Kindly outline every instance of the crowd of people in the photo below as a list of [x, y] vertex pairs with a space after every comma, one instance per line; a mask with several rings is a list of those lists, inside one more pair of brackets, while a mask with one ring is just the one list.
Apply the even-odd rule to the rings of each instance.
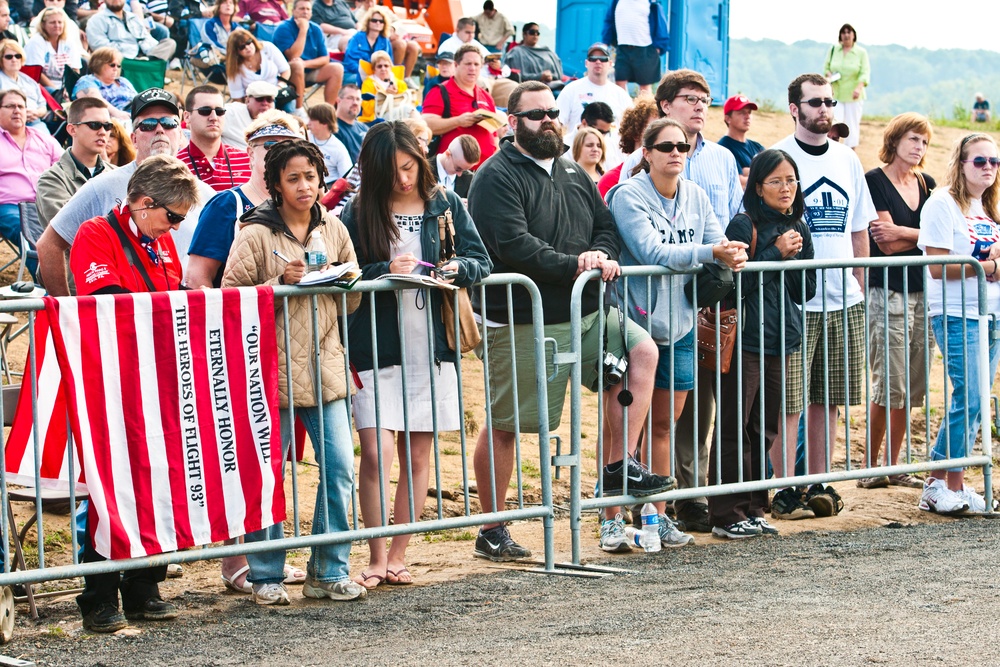
[[[899, 463], [908, 413], [925, 399], [926, 321], [943, 352], [953, 391], [931, 459], [958, 459], [972, 450], [981, 414], [977, 359], [978, 287], [971, 268], [961, 265], [817, 271], [794, 268], [800, 260], [955, 255], [983, 265], [990, 312], [1000, 312], [998, 147], [990, 134], [969, 134], [954, 148], [947, 175], [921, 171], [933, 128], [919, 113], [901, 114], [886, 126], [879, 155], [883, 165], [865, 173], [854, 151], [870, 67], [853, 27], [845, 24], [820, 71], [797, 76], [787, 87], [793, 132], [768, 149], [750, 137], [756, 103], [741, 93], [722, 104], [727, 133], [715, 142], [704, 134], [712, 92], [703, 74], [687, 69], [660, 73], [665, 26], [660, 3], [616, 1], [609, 7], [602, 40], [586, 50], [584, 76], [571, 80], [533, 22], [516, 31], [489, 0], [478, 17], [462, 18], [441, 45], [424, 82], [412, 80], [416, 45], [394, 32], [395, 13], [368, 0], [221, 0], [183, 16], [189, 26], [204, 22], [201, 64], [220, 78], [191, 89], [182, 101], [163, 88], [136, 89], [120, 74], [123, 58], [172, 58], [193, 39], [174, 15], [108, 0], [99, 8], [47, 0], [29, 44], [0, 0], [0, 145], [0, 235], [20, 244], [20, 204], [34, 201], [45, 229], [37, 244], [39, 264], [27, 266], [53, 296], [299, 283], [307, 271], [306, 246], [321, 241], [329, 262], [357, 261], [364, 279], [418, 272], [463, 289], [492, 274], [523, 273], [539, 286], [546, 337], [569, 350], [571, 293], [578, 276], [595, 269], [609, 285], [611, 304], [601, 302], [598, 280], [582, 289], [581, 360], [584, 387], [602, 392], [605, 432], [596, 493], [651, 497], [669, 490], [831, 471], [840, 407], [864, 402], [866, 367], [872, 378], [869, 466]], [[426, 494], [434, 434], [462, 428], [456, 354], [440, 317], [442, 290], [335, 298], [292, 298], [276, 333], [281, 359], [281, 432], [286, 454], [294, 438], [293, 412], [303, 423], [324, 466], [312, 533], [347, 531], [354, 472], [351, 424], [360, 438], [359, 505], [366, 527], [419, 520]], [[539, 429], [530, 298], [520, 286], [486, 288], [480, 348], [489, 368], [491, 429], [481, 431], [472, 457], [482, 512], [502, 511], [515, 467], [517, 434]], [[223, 559], [224, 584], [263, 605], [289, 604], [288, 584], [301, 584], [304, 596], [351, 601], [384, 584], [411, 584], [404, 536], [369, 540], [369, 564], [352, 578], [347, 565], [350, 543], [313, 547], [306, 573], [285, 564], [283, 550]], [[697, 532], [735, 540], [779, 533], [780, 520], [832, 516], [844, 505], [833, 486], [815, 485], [655, 502], [663, 547], [691, 545]], [[742, 302], [722, 302], [741, 311], [740, 372], [716, 373], [700, 366], [693, 271], [708, 264], [740, 275]], [[176, 617], [177, 608], [159, 596], [162, 568], [133, 572], [121, 581], [122, 616], [114, 574], [89, 577], [79, 603], [87, 629], [114, 632], [132, 618], [159, 620]], [[920, 509], [949, 514], [986, 511], [985, 501], [957, 468], [920, 478], [907, 474], [860, 478], [861, 488], [920, 487]], [[484, 524], [475, 541], [474, 555], [499, 562], [530, 557], [504, 523]], [[66, 150], [47, 131], [39, 87], [57, 91], [70, 77]], [[630, 551], [626, 506], [604, 509], [598, 544], [608, 552]], [[548, 368], [548, 429], [559, 427], [571, 367]], [[682, 272], [630, 281], [627, 300], [619, 288], [620, 267], [649, 265]], [[416, 82], [424, 97], [392, 118], [381, 114]], [[606, 353], [624, 361], [625, 382], [602, 382]], [[355, 378], [346, 375], [339, 319], [345, 317]], [[43, 66], [39, 83], [18, 72], [27, 52]], [[245, 537], [247, 543], [284, 537], [281, 524]], [[785, 271], [739, 272], [760, 261], [783, 263]], [[1000, 335], [989, 336], [990, 373], [1000, 359]], [[307, 103], [305, 88], [324, 86], [324, 102]], [[402, 471], [393, 497], [388, 480], [395, 456]], [[310, 350], [314, 316], [319, 324], [320, 350]]]

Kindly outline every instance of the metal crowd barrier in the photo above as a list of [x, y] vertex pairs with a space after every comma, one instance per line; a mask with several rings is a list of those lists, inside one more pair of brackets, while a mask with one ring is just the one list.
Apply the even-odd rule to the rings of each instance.
[[[593, 270], [580, 275], [574, 287], [571, 308], [574, 347], [563, 363], [572, 363], [570, 455], [557, 457], [556, 476], [560, 467], [570, 467], [571, 483], [570, 516], [572, 563], [581, 564], [580, 536], [583, 512], [660, 501], [672, 501], [849, 480], [867, 477], [981, 466], [984, 475], [986, 507], [992, 508], [992, 484], [991, 401], [981, 401], [981, 455], [969, 451], [961, 458], [951, 456], [951, 434], [948, 428], [947, 411], [950, 382], [945, 365], [942, 410], [948, 457], [935, 461], [929, 460], [932, 440], [937, 434], [931, 432], [931, 371], [933, 336], [930, 332], [926, 290], [917, 297], [923, 300], [924, 341], [911, 341], [907, 335], [903, 346], [922, 345], [925, 357], [924, 388], [925, 451], [917, 453], [913, 448], [909, 391], [905, 396], [906, 421], [905, 446], [896, 465], [888, 465], [891, 431], [887, 412], [882, 454], [873, 462], [871, 452], [871, 425], [872, 375], [869, 363], [871, 318], [868, 297], [864, 302], [864, 406], [844, 406], [844, 466], [833, 466], [833, 456], [839, 444], [822, 435], [826, 446], [822, 472], [808, 474], [811, 467], [807, 446], [804, 457], [805, 472], [767, 478], [768, 457], [764, 452], [764, 434], [755, 445], [760, 448], [761, 473], [758, 480], [749, 480], [742, 465], [743, 445], [740, 440], [739, 482], [721, 484], [721, 457], [717, 457], [715, 470], [699, 470], [698, 446], [714, 435], [708, 447], [721, 447], [721, 428], [699, 433], [699, 385], [712, 380], [718, 385], [722, 375], [718, 368], [719, 331], [716, 314], [716, 371], [699, 370], [695, 373], [695, 388], [688, 393], [687, 402], [694, 402], [694, 441], [680, 444], [673, 435], [679, 415], [673, 414], [674, 389], [670, 389], [671, 433], [670, 437], [671, 471], [676, 472], [676, 454], [679, 447], [691, 447], [696, 486], [639, 498], [629, 495], [626, 479], [624, 495], [604, 496], [602, 469], [605, 447], [624, 448], [629, 439], [626, 405], [622, 442], [605, 443], [603, 400], [597, 400], [597, 452], [598, 480], [593, 492], [583, 488], [581, 421], [583, 417], [581, 351], [581, 300], [584, 288], [590, 280], [600, 280], [600, 271]], [[870, 276], [875, 270], [883, 274], [883, 285], [888, 285], [888, 269], [894, 267], [923, 266], [925, 285], [932, 280], [926, 267], [933, 265], [962, 265], [968, 267], [968, 277], [977, 279], [977, 293], [967, 295], [965, 280], [961, 280], [962, 312], [977, 315], [978, 321], [967, 326], [976, 326], [980, 356], [972, 359], [963, 343], [965, 365], [979, 365], [979, 387], [970, 389], [966, 384], [966, 399], [971, 391], [988, 398], [993, 378], [989, 377], [989, 327], [997, 315], [988, 311], [985, 273], [978, 261], [959, 257], [907, 257], [862, 259], [846, 262], [839, 260], [800, 260], [793, 262], [748, 262], [742, 273], [736, 274], [736, 301], [743, 301], [743, 273], [777, 272], [783, 287], [786, 275], [792, 272], [817, 271], [817, 295], [825, 306], [829, 295], [826, 278], [832, 272], [840, 272], [843, 279], [854, 268], [864, 269], [866, 287]], [[654, 266], [625, 267], [618, 285], [601, 283], [601, 302], [607, 305], [629, 304], [629, 285], [644, 280], [648, 296], [654, 279], [681, 280], [685, 273]], [[844, 325], [844, 340], [829, 340], [826, 317], [836, 312], [847, 321], [847, 303], [841, 307], [826, 310], [823, 316], [822, 354], [824, 368], [828, 368], [831, 346], [844, 346], [846, 385], [849, 366], [847, 359], [847, 329]], [[764, 321], [746, 322], [740, 307], [737, 326], [737, 339], [730, 370], [742, 385], [743, 359], [743, 334], [745, 327], [757, 326], [762, 335]], [[865, 436], [863, 464], [860, 468], [852, 463], [851, 418], [864, 410]], [[795, 299], [801, 310], [803, 337], [799, 360], [803, 365], [802, 376], [804, 405], [809, 406], [804, 357], [806, 322], [804, 289], [802, 299]], [[650, 434], [652, 419], [652, 409], [646, 418], [646, 424], [639, 449], [642, 462], [648, 466], [651, 461]], [[783, 461], [787, 461], [788, 448], [796, 446], [796, 434], [779, 427], [780, 435], [771, 448], [780, 448]], [[785, 322], [785, 289], [781, 289], [780, 305], [783, 357]], [[787, 364], [782, 370], [782, 420], [787, 394]], [[666, 303], [666, 310], [694, 307], [682, 296], [683, 304]], [[827, 414], [833, 405], [829, 402], [829, 373], [824, 378]], [[637, 307], [646, 313], [653, 312], [651, 297]], [[606, 343], [603, 318], [598, 318], [599, 338]], [[885, 336], [886, 378], [890, 373], [888, 357], [889, 341]], [[909, 357], [903, 370], [907, 389], [910, 381]], [[721, 407], [715, 400], [713, 421], [721, 420]], [[599, 373], [598, 396], [605, 390], [603, 374]], [[888, 330], [889, 316], [887, 307], [880, 323]], [[965, 427], [969, 428], [969, 403], [965, 400]], [[904, 270], [904, 291], [908, 291], [908, 276]], [[761, 390], [761, 417], [764, 409], [763, 385]], [[737, 413], [743, 413], [741, 391]], [[944, 311], [947, 312], [947, 289], [944, 293]], [[604, 359], [605, 349], [603, 343], [598, 359]], [[763, 293], [758, 290], [759, 305], [763, 305]], [[651, 324], [648, 320], [644, 325], [648, 333]], [[891, 403], [888, 388], [885, 403]], [[694, 346], [697, 365], [697, 339]], [[671, 357], [670, 368], [673, 377], [673, 361]], [[854, 400], [848, 395], [848, 404]]]
[[[554, 572], [554, 516], [545, 370], [545, 348], [541, 299], [535, 283], [519, 274], [493, 275], [475, 286], [484, 305], [481, 315], [485, 319], [485, 286], [505, 286], [509, 303], [513, 286], [523, 287], [531, 301], [534, 324], [534, 349], [535, 389], [539, 398], [538, 465], [541, 494], [540, 503], [524, 502], [521, 447], [516, 451], [516, 499], [507, 503], [514, 506], [483, 514], [474, 511], [470, 499], [472, 483], [466, 462], [467, 444], [464, 403], [459, 405], [463, 423], [459, 435], [462, 463], [463, 512], [460, 516], [444, 517], [440, 460], [441, 450], [438, 433], [434, 433], [432, 454], [436, 475], [436, 519], [416, 520], [403, 524], [389, 524], [389, 509], [382, 503], [382, 526], [362, 527], [359, 522], [356, 479], [353, 494], [351, 530], [314, 535], [303, 533], [296, 456], [290, 456], [292, 497], [288, 517], [294, 526], [293, 535], [280, 540], [209, 546], [139, 558], [82, 563], [77, 558], [78, 544], [71, 520], [72, 564], [50, 566], [46, 561], [46, 522], [42, 508], [42, 489], [36, 465], [35, 504], [36, 540], [38, 567], [11, 572], [15, 554], [10, 546], [10, 519], [3, 520], [4, 569], [0, 576], [0, 587], [38, 583], [102, 573], [271, 551], [292, 549], [479, 526], [489, 523], [541, 518], [544, 535], [544, 562], [538, 572]], [[288, 350], [288, 299], [293, 297], [317, 300], [331, 295], [342, 303], [340, 324], [345, 352], [345, 373], [350, 377], [349, 357], [350, 345], [344, 313], [347, 293], [337, 288], [278, 286], [274, 289], [277, 318], [284, 318]], [[36, 312], [45, 308], [43, 300], [0, 301], [0, 312], [28, 313], [29, 353], [25, 368], [36, 387], [34, 326]], [[422, 290], [425, 304], [430, 304], [429, 288], [391, 281], [359, 281], [351, 290], [372, 301], [388, 292], [407, 294]], [[6, 514], [9, 505], [5, 465], [0, 468], [0, 501]], [[490, 398], [487, 368], [483, 388], [487, 421], [483, 428], [490, 429]], [[401, 474], [412, 476], [408, 435], [405, 456], [400, 462]], [[378, 329], [373, 308], [370, 322], [374, 352], [377, 356]], [[460, 397], [464, 389], [478, 393], [480, 388], [463, 386], [461, 362], [456, 363]], [[312, 325], [313, 345], [318, 343], [318, 320], [314, 304]], [[6, 434], [0, 431], [0, 460], [5, 456]], [[424, 307], [428, 323], [442, 315]], [[433, 336], [428, 340], [430, 365], [434, 365]], [[382, 475], [380, 451], [380, 492], [390, 482]], [[34, 421], [38, 423], [37, 396], [33, 391]], [[325, 477], [322, 461], [317, 461], [321, 485]], [[405, 341], [407, 324], [403, 321], [398, 335]], [[76, 507], [74, 487], [69, 484], [72, 507]], [[322, 403], [322, 387], [316, 382], [317, 400]], [[279, 363], [291, 364], [288, 353]], [[40, 444], [35, 436], [36, 462]], [[409, 504], [413, 516], [412, 483]], [[315, 357], [317, 373], [320, 361], [318, 353]], [[449, 292], [446, 296], [457, 298], [457, 292]], [[431, 394], [435, 391], [432, 372]], [[458, 318], [451, 324], [458, 329]], [[0, 418], [4, 409], [0, 401]]]

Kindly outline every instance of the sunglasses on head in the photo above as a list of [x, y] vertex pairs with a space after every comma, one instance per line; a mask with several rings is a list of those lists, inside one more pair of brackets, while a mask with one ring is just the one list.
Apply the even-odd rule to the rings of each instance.
[[190, 110], [195, 112], [204, 117], [208, 117], [214, 111], [217, 116], [220, 117], [224, 116], [226, 113], [226, 109], [221, 107], [215, 107], [205, 106]]
[[611, 59], [607, 56], [588, 56], [587, 61], [592, 63], [597, 62], [606, 63]]
[[102, 129], [106, 131], [111, 131], [114, 125], [110, 122], [88, 121], [73, 123], [70, 124], [78, 126], [83, 125], [94, 131], [98, 131]]
[[818, 108], [822, 106], [825, 106], [829, 108], [837, 106], [838, 102], [837, 100], [829, 98], [813, 98], [808, 100], [802, 100], [800, 104], [806, 104], [814, 108]]
[[969, 160], [962, 160], [961, 163], [972, 163], [974, 167], [980, 169], [984, 168], [988, 165], [992, 167], [996, 167], [1000, 166], [1000, 158], [994, 157], [987, 158], [983, 156], [978, 156]]
[[528, 120], [535, 121], [540, 121], [547, 117], [550, 119], [554, 120], [558, 118], [560, 114], [560, 110], [557, 108], [552, 108], [550, 109], [536, 109], [525, 111], [515, 112], [513, 115], [517, 117], [527, 118]]
[[4, 54], [4, 59], [7, 60], [13, 60], [15, 59], [20, 60], [22, 59], [22, 55], [18, 53], [6, 53], [8, 54]]
[[166, 130], [171, 130], [176, 129], [179, 125], [177, 118], [165, 117], [159, 118], [148, 118], [134, 124], [134, 128], [142, 132], [154, 132], [159, 124]]
[[676, 150], [683, 154], [685, 154], [689, 152], [691, 148], [691, 144], [684, 142], [675, 142], [667, 141], [655, 144], [649, 148], [656, 151], [664, 153], [670, 153]]

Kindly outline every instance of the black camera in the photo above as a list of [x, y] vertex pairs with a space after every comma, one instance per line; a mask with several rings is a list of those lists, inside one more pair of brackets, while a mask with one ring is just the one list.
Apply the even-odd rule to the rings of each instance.
[[619, 384], [622, 380], [627, 368], [628, 363], [627, 359], [618, 357], [610, 352], [606, 352], [603, 361], [603, 369], [604, 385], [611, 386]]

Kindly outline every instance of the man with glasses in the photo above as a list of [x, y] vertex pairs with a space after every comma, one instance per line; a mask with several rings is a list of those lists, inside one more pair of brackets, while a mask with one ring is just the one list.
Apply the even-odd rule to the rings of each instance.
[[666, 16], [661, 4], [655, 0], [613, 0], [605, 16], [602, 37], [605, 42], [616, 47], [617, 55], [615, 71], [617, 85], [626, 90], [629, 80], [638, 83], [641, 92], [649, 93], [653, 84], [659, 81], [661, 73], [661, 57], [670, 47]]
[[[620, 242], [613, 218], [589, 176], [580, 166], [563, 156], [562, 128], [552, 91], [542, 82], [528, 81], [515, 88], [508, 100], [508, 121], [515, 137], [503, 139], [501, 150], [481, 167], [470, 190], [469, 208], [497, 273], [523, 273], [537, 283], [545, 316], [545, 336], [555, 339], [561, 352], [570, 349], [570, 305], [574, 281], [583, 272], [597, 268], [608, 281], [621, 274], [617, 261]], [[473, 458], [482, 512], [502, 511], [515, 462], [515, 432], [537, 432], [539, 420], [535, 376], [531, 301], [522, 288], [514, 287], [510, 304], [514, 320], [509, 322], [506, 287], [486, 288], [486, 341], [490, 371], [492, 431], [481, 430]], [[658, 349], [645, 331], [612, 308], [606, 319], [607, 350], [621, 358], [628, 357], [626, 394], [621, 383], [610, 385], [605, 395], [606, 415], [613, 437], [604, 444], [603, 491], [608, 496], [621, 494], [626, 476], [630, 495], [652, 495], [672, 488], [675, 480], [650, 473], [632, 458], [652, 396]], [[599, 319], [604, 314], [598, 296], [599, 281], [593, 280], [583, 289], [581, 363], [584, 385], [596, 391], [601, 347]], [[530, 552], [513, 541], [504, 524], [485, 524], [476, 541], [475, 555], [499, 562], [530, 557]], [[559, 426], [571, 366], [562, 365], [548, 387], [548, 427], [552, 432]], [[628, 403], [628, 457], [624, 458], [624, 406]], [[514, 418], [514, 383], [512, 367], [517, 365], [518, 422]], [[608, 508], [604, 516], [613, 519], [619, 508]], [[516, 349], [509, 347], [512, 326]]]
[[[692, 146], [685, 167], [684, 178], [693, 182], [707, 193], [716, 217], [723, 229], [742, 208], [743, 192], [735, 159], [729, 151], [702, 136], [711, 99], [708, 83], [700, 73], [687, 69], [681, 69], [667, 74], [660, 83], [654, 96], [661, 116], [675, 119], [683, 126]], [[676, 463], [675, 473], [679, 488], [692, 488], [708, 484], [711, 428], [716, 414], [713, 386], [714, 373], [699, 369], [696, 400], [687, 400], [683, 411], [677, 419], [674, 448]], [[687, 530], [695, 532], [711, 532], [707, 497], [697, 497], [675, 501], [676, 518], [685, 524]], [[625, 160], [619, 182], [627, 180], [642, 156], [641, 147]], [[698, 412], [698, 424], [694, 422], [695, 404]], [[653, 461], [654, 470], [664, 464]]]
[[[292, 17], [280, 23], [276, 29], [273, 38], [274, 45], [280, 50], [292, 66], [291, 83], [302, 97], [307, 85], [323, 84], [325, 101], [332, 105], [336, 102], [338, 93], [344, 76], [344, 67], [339, 63], [331, 62], [329, 49], [326, 44], [326, 38], [320, 26], [312, 21], [312, 0], [294, 0]], [[302, 73], [294, 66], [299, 62], [302, 67]]]
[[265, 81], [256, 81], [247, 86], [245, 102], [230, 102], [225, 105], [226, 114], [225, 121], [222, 125], [222, 143], [240, 150], [246, 150], [245, 131], [259, 115], [274, 108], [274, 101], [279, 92], [277, 87]]
[[72, 139], [72, 146], [63, 153], [58, 162], [40, 176], [37, 186], [37, 206], [39, 221], [44, 228], [64, 205], [86, 182], [102, 173], [106, 169], [110, 170], [116, 168], [102, 158], [112, 128], [109, 107], [103, 99], [91, 97], [80, 97], [69, 106], [67, 118], [67, 131]]
[[223, 95], [212, 85], [204, 85], [193, 88], [186, 97], [184, 119], [191, 134], [189, 144], [178, 152], [177, 157], [184, 162], [196, 177], [216, 191], [226, 190], [247, 182], [250, 177], [250, 162], [247, 153], [227, 146], [222, 141], [226, 110], [223, 106]]
[[560, 111], [560, 122], [564, 128], [576, 128], [579, 124], [584, 107], [590, 103], [600, 101], [610, 106], [616, 118], [620, 118], [626, 109], [632, 106], [632, 100], [626, 91], [608, 80], [612, 67], [610, 60], [610, 48], [604, 43], [595, 43], [588, 49], [586, 63], [586, 76], [565, 85], [558, 97], [558, 107]]
[[343, 86], [338, 96], [338, 102], [336, 106], [337, 130], [334, 135], [347, 149], [353, 164], [357, 162], [363, 140], [369, 128], [365, 123], [357, 120], [360, 113], [362, 100], [360, 89], [354, 83]]
[[[106, 171], [84, 184], [53, 218], [37, 244], [41, 274], [47, 290], [51, 296], [70, 296], [64, 252], [70, 248], [80, 226], [89, 219], [106, 214], [127, 197], [128, 182], [138, 165], [151, 155], [168, 155], [176, 158], [182, 139], [178, 104], [174, 94], [159, 88], [153, 88], [141, 92], [133, 99], [131, 111], [133, 130], [131, 138], [136, 150], [136, 160], [116, 170]], [[188, 249], [201, 207], [216, 193], [211, 187], [198, 181], [199, 203], [191, 208], [185, 221], [172, 233], [182, 266], [186, 266]]]
[[451, 141], [446, 150], [431, 158], [431, 166], [438, 183], [447, 189], [451, 190], [463, 198], [467, 198], [473, 179], [473, 170], [481, 162], [481, 153], [479, 145], [474, 138], [468, 135], [461, 135]]
[[103, 7], [87, 21], [86, 34], [88, 45], [91, 50], [107, 46], [115, 48], [126, 58], [134, 59], [143, 56], [169, 61], [176, 50], [176, 42], [169, 37], [159, 40], [152, 36], [144, 21], [131, 12], [125, 10], [125, 0], [105, 0]]
[[[854, 151], [828, 138], [834, 119], [832, 87], [821, 74], [804, 74], [793, 80], [788, 87], [789, 110], [795, 122], [795, 132], [771, 147], [786, 151], [798, 166], [801, 190], [805, 201], [805, 220], [810, 227], [816, 259], [834, 259], [846, 262], [870, 256], [868, 226], [878, 218], [861, 163]], [[806, 303], [805, 364], [800, 357], [792, 357], [786, 379], [789, 392], [802, 390], [804, 365], [807, 409], [805, 442], [809, 474], [825, 472], [836, 440], [838, 405], [860, 405], [865, 401], [864, 302], [864, 270], [857, 268], [844, 272], [838, 269], [828, 270], [818, 275], [816, 296]], [[816, 483], [806, 491], [805, 498], [791, 488], [776, 494], [772, 508], [776, 517], [803, 500], [817, 516], [829, 516], [839, 511], [839, 498], [831, 488]], [[846, 336], [844, 317], [846, 305]], [[824, 388], [828, 382], [829, 396]]]
[[562, 80], [563, 74], [561, 59], [548, 46], [539, 46], [540, 32], [538, 24], [530, 21], [524, 25], [522, 31], [522, 42], [505, 53], [503, 62], [511, 68], [520, 72], [522, 81], [535, 80], [545, 83], [554, 91], [562, 90], [565, 84]]
[[[41, 174], [59, 160], [62, 148], [49, 134], [40, 132], [27, 124], [27, 98], [20, 89], [11, 89], [0, 92], [0, 234], [17, 247], [20, 253], [21, 243], [19, 202], [36, 201], [36, 183]], [[29, 259], [25, 265], [34, 277], [37, 263]]]

